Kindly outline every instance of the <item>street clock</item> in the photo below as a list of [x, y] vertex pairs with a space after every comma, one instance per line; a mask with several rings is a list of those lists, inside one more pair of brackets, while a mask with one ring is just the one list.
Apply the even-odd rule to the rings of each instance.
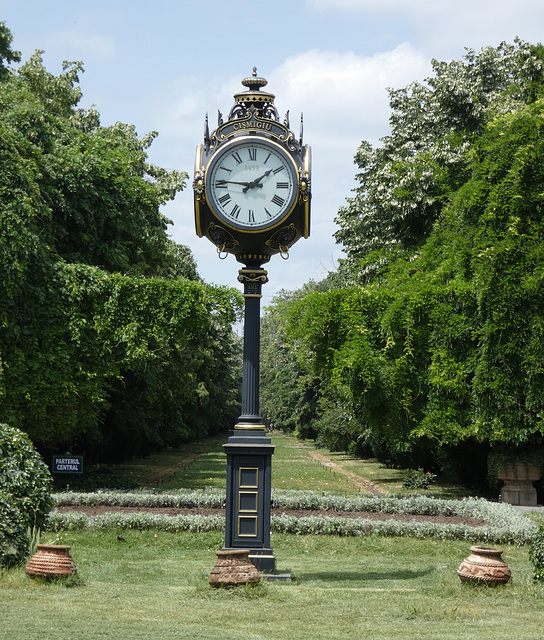
[[311, 169], [311, 149], [303, 144], [302, 119], [298, 140], [290, 129], [289, 114], [281, 123], [274, 102], [274, 95], [263, 90], [268, 81], [258, 76], [255, 68], [252, 76], [241, 81], [246, 90], [234, 95], [235, 102], [226, 121], [219, 112], [217, 127], [210, 136], [207, 116], [203, 143], [198, 145], [195, 160], [194, 195], [196, 232], [199, 237], [207, 237], [216, 247], [221, 259], [232, 253], [243, 266], [237, 278], [244, 286], [244, 346], [242, 392], [242, 412], [231, 436], [224, 446], [227, 457], [225, 551], [235, 553], [241, 549], [249, 549], [249, 558], [261, 572], [273, 573], [275, 569], [275, 560], [270, 543], [271, 458], [274, 450], [259, 411], [260, 313], [261, 288], [268, 280], [264, 266], [275, 253], [287, 258], [293, 244], [310, 233]]
[[289, 127], [289, 115], [281, 123], [274, 102], [274, 95], [261, 90], [267, 83], [266, 79], [258, 77], [254, 68], [253, 75], [241, 82], [248, 90], [234, 95], [235, 103], [226, 122], [219, 112], [217, 129], [210, 135], [206, 118], [204, 142], [197, 147], [195, 166], [194, 191], [196, 232], [199, 237], [206, 236], [216, 247], [221, 258], [232, 253], [238, 261], [249, 267], [261, 266], [278, 253], [287, 258], [291, 247], [300, 237], [308, 238], [310, 231], [311, 167], [311, 149], [302, 142], [302, 118], [300, 135], [298, 141]]

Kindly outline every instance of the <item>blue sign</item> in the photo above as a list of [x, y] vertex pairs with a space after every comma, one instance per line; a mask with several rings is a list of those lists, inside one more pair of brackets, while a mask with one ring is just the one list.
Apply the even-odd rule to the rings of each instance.
[[83, 473], [83, 456], [77, 456], [66, 455], [62, 456], [53, 456], [53, 473], [74, 473], [79, 474]]

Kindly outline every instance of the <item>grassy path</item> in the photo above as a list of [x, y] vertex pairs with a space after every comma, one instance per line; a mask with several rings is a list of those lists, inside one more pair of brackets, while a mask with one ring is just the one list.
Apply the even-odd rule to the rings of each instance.
[[[294, 438], [281, 433], [275, 433], [271, 436], [275, 451], [272, 461], [272, 487], [279, 489], [298, 489], [322, 491], [344, 492], [387, 493], [387, 491], [353, 470], [346, 469], [340, 464], [330, 459], [326, 450], [316, 451], [311, 442], [300, 442]], [[223, 437], [200, 443], [200, 450], [191, 457], [180, 451], [181, 459], [174, 467], [163, 464], [160, 453], [152, 460], [136, 461], [132, 463], [135, 469], [141, 464], [140, 473], [146, 470], [154, 479], [159, 473], [154, 468], [156, 464], [162, 469], [163, 475], [161, 481], [155, 485], [160, 489], [225, 487], [226, 458], [222, 445], [227, 439]], [[173, 452], [165, 454], [172, 463]]]
[[387, 494], [387, 491], [371, 481], [343, 468], [320, 453], [316, 451], [310, 451], [310, 455], [321, 464], [325, 466], [333, 469], [339, 473], [349, 478], [359, 487], [364, 491], [375, 495], [382, 494]]
[[[272, 459], [272, 488], [277, 489], [297, 489], [348, 493], [358, 492], [375, 494], [398, 493], [405, 492], [402, 485], [403, 471], [384, 467], [375, 460], [365, 460], [339, 452], [331, 452], [326, 449], [315, 450], [313, 441], [299, 441], [293, 437], [279, 432], [273, 432], [271, 438], [276, 450]], [[116, 467], [115, 471], [145, 487], [154, 487], [161, 490], [173, 490], [181, 488], [193, 489], [211, 487], [224, 488], [226, 479], [226, 457], [222, 445], [227, 441], [227, 433], [186, 444], [177, 449], [169, 449], [145, 458], [130, 461]], [[456, 498], [467, 496], [468, 492], [461, 487], [443, 483], [432, 486], [432, 495]], [[418, 493], [412, 489], [408, 493]]]
[[197, 459], [213, 450], [219, 450], [226, 437], [221, 435], [195, 441], [184, 445], [178, 448], [170, 448], [143, 458], [136, 458], [115, 466], [116, 472], [144, 487], [151, 487], [159, 485], [167, 479], [174, 476], [181, 470], [193, 464]]

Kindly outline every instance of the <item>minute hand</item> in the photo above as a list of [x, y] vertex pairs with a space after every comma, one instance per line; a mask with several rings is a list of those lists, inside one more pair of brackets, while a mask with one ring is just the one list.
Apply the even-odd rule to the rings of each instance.
[[241, 185], [247, 188], [251, 183], [247, 182], [241, 182], [233, 181], [222, 179], [216, 181], [216, 184], [219, 185], [228, 184], [226, 183], [232, 184]]
[[251, 182], [248, 183], [242, 191], [245, 193], [250, 189], [255, 188], [262, 188], [263, 186], [260, 182], [266, 177], [271, 174], [273, 170], [272, 169], [267, 171], [261, 176], [255, 180]]

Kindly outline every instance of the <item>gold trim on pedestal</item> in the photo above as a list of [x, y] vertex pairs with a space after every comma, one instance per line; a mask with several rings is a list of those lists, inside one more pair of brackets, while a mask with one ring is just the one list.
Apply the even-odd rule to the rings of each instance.
[[261, 430], [266, 429], [266, 425], [264, 424], [256, 425], [252, 425], [236, 424], [234, 428], [236, 430], [249, 430], [247, 431], [256, 430]]

